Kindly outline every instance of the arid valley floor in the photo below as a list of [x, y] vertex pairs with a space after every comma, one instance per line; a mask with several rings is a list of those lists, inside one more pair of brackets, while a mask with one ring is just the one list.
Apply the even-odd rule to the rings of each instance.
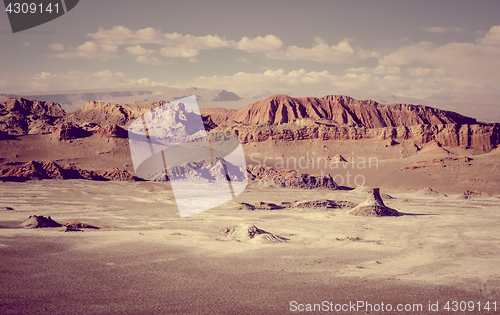
[[[2, 183], [1, 202], [12, 207], [13, 211], [2, 210], [0, 249], [2, 265], [1, 313], [6, 314], [149, 314], [153, 313], [206, 314], [277, 314], [289, 312], [291, 302], [308, 303], [366, 301], [370, 303], [423, 304], [425, 310], [430, 302], [444, 306], [447, 301], [497, 301], [500, 297], [500, 237], [497, 224], [500, 220], [499, 201], [481, 198], [463, 200], [454, 195], [446, 197], [420, 195], [414, 192], [393, 194], [386, 204], [403, 212], [404, 216], [376, 218], [350, 216], [343, 210], [258, 210], [252, 211], [234, 210], [238, 202], [253, 202], [260, 200], [271, 202], [324, 199], [362, 201], [365, 197], [363, 192], [344, 191], [250, 188], [230, 203], [192, 217], [180, 219], [167, 183], [98, 182], [81, 180], [45, 180], [20, 183]], [[265, 244], [227, 240], [217, 236], [220, 229], [241, 223], [251, 224], [287, 239], [287, 243]], [[73, 219], [103, 227], [99, 230], [65, 233], [56, 228], [26, 230], [18, 227], [32, 213], [50, 216], [61, 223]], [[483, 311], [474, 314], [496, 313]]]

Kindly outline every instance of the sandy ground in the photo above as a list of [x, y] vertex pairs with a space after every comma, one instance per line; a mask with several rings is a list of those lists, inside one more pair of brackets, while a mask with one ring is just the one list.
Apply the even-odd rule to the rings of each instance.
[[[467, 314], [494, 314], [500, 312], [500, 198], [478, 197], [465, 200], [458, 195], [432, 196], [413, 191], [399, 192], [383, 191], [396, 199], [385, 199], [386, 205], [406, 214], [400, 217], [371, 218], [351, 216], [341, 209], [327, 209], [254, 211], [234, 210], [238, 202], [275, 202], [326, 199], [362, 202], [366, 196], [361, 192], [250, 187], [234, 200], [209, 211], [182, 219], [178, 215], [173, 194], [168, 183], [134, 182], [96, 182], [81, 180], [45, 180], [20, 183], [0, 183], [0, 314], [270, 314], [299, 313], [300, 305], [332, 303], [333, 308], [319, 313], [364, 314], [395, 314], [397, 305], [422, 304], [422, 309], [407, 310], [401, 314], [450, 314], [443, 309], [447, 301], [473, 301], [474, 310]], [[226, 240], [217, 236], [220, 229], [246, 222], [287, 239], [285, 244], [259, 244]], [[99, 230], [63, 233], [57, 228], [29, 230], [17, 227], [32, 214], [49, 216], [61, 223], [74, 220], [103, 227]], [[337, 312], [334, 306], [361, 302], [394, 307], [393, 312], [370, 310], [364, 307]], [[497, 311], [478, 310], [478, 301], [482, 307], [489, 301], [491, 308], [496, 301]], [[439, 312], [429, 311], [429, 304], [438, 303]]]

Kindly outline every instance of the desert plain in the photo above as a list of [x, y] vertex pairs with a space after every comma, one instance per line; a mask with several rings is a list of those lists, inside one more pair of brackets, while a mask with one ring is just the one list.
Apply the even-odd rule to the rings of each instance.
[[[377, 157], [377, 167], [360, 168], [358, 163], [350, 170], [364, 180], [362, 186], [344, 183], [340, 189], [284, 187], [257, 178], [236, 198], [213, 209], [181, 219], [170, 183], [158, 181], [109, 181], [78, 179], [7, 180], [0, 183], [0, 313], [5, 314], [276, 314], [299, 313], [380, 314], [496, 314], [500, 312], [500, 197], [499, 153], [493, 138], [493, 148], [478, 144], [470, 128], [468, 145], [455, 144], [443, 145], [438, 133], [428, 139], [416, 141], [412, 135], [358, 139], [295, 139], [287, 140], [246, 138], [242, 141], [248, 163], [257, 163], [255, 157], [306, 157], [313, 160], [313, 153], [331, 159], [338, 153], [347, 160]], [[49, 128], [49, 132], [15, 135], [1, 139], [2, 167], [16, 167], [31, 160], [69, 163], [81, 169], [101, 171], [114, 166], [134, 174], [126, 139], [98, 134], [65, 139]], [[370, 197], [371, 188], [380, 188], [385, 205], [400, 212], [400, 216], [367, 217], [349, 215], [351, 208]], [[68, 231], [62, 227], [26, 229], [21, 225], [31, 215], [48, 216], [62, 224], [74, 220], [100, 228]], [[283, 124], [262, 126], [278, 135]], [[349, 164], [343, 169], [341, 161], [337, 174], [346, 179]], [[236, 127], [216, 121], [219, 131]], [[243, 228], [243, 233], [227, 233], [237, 227]], [[350, 126], [354, 130], [366, 132], [361, 126]], [[332, 202], [342, 206], [331, 207]]]

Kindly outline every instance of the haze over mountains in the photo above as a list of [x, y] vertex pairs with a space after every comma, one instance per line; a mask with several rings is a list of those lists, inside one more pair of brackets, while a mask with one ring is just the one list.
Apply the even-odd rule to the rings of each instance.
[[437, 108], [456, 112], [466, 116], [473, 117], [480, 121], [491, 122], [500, 122], [500, 95], [478, 94], [471, 94], [459, 97], [443, 95], [432, 95], [424, 99], [404, 96], [394, 95], [387, 93], [366, 93], [351, 89], [341, 90], [335, 94], [347, 95], [360, 100], [373, 100], [383, 104], [392, 104], [396, 103], [403, 104], [414, 104], [431, 106]]
[[89, 101], [104, 102], [119, 104], [129, 104], [135, 102], [149, 102], [166, 101], [168, 102], [195, 94], [200, 108], [214, 107], [227, 108], [240, 108], [253, 101], [249, 99], [244, 99], [233, 93], [225, 90], [211, 90], [194, 88], [187, 88], [183, 89], [168, 87], [145, 87], [143, 88], [131, 88], [113, 89], [91, 90], [57, 91], [50, 92], [12, 94], [6, 93], [0, 94], [0, 101], [13, 97], [22, 97], [26, 99], [57, 103], [61, 105], [67, 112], [73, 112], [79, 109]]

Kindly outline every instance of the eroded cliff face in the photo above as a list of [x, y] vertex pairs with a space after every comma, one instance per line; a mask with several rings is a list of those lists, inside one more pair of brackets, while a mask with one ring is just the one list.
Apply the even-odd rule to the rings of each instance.
[[500, 145], [500, 124], [484, 124], [464, 125], [452, 123], [435, 125], [425, 124], [409, 126], [374, 128], [360, 127], [356, 126], [328, 125], [313, 121], [302, 122], [298, 121], [295, 123], [283, 124], [279, 126], [271, 125], [263, 125], [251, 126], [240, 124], [222, 124], [213, 131], [218, 132], [229, 132], [239, 136], [243, 144], [254, 142], [262, 142], [268, 140], [289, 141], [315, 139], [328, 140], [359, 140], [363, 139], [386, 140], [411, 140], [417, 144], [424, 144], [434, 140], [445, 146], [470, 148], [488, 152]]
[[268, 140], [289, 141], [314, 139], [331, 140], [358, 140], [363, 139], [386, 140], [410, 140], [417, 144], [424, 144], [434, 140], [445, 146], [469, 148], [488, 152], [500, 145], [500, 124], [486, 124], [478, 123], [475, 119], [452, 112], [419, 105], [399, 104], [383, 105], [373, 101], [359, 101], [346, 96], [329, 95], [322, 98], [295, 98], [282, 95], [277, 95], [249, 105], [230, 116], [228, 122], [224, 122], [219, 125], [218, 132], [229, 132], [237, 134], [243, 143], [260, 142]]
[[276, 95], [249, 105], [233, 114], [229, 119], [248, 125], [265, 124], [280, 124], [289, 123], [301, 118], [325, 119], [330, 120], [338, 124], [363, 126], [369, 128], [374, 128], [408, 126], [423, 124], [437, 125], [454, 123], [459, 124], [473, 124], [477, 123], [475, 119], [463, 116], [457, 113], [436, 109], [428, 106], [404, 104], [393, 104], [385, 105], [369, 100], [360, 101], [347, 96], [335, 95], [329, 95], [322, 98], [295, 98], [284, 95]]

